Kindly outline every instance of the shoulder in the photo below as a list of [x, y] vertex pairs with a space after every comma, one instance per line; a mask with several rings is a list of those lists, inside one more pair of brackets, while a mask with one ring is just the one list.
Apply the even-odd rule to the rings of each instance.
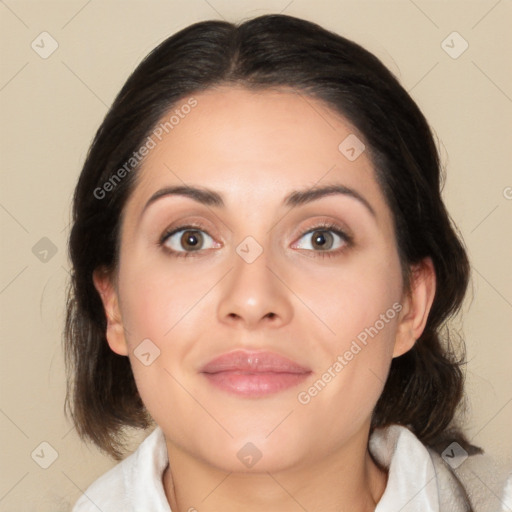
[[162, 482], [162, 474], [168, 462], [165, 440], [162, 431], [157, 427], [140, 445], [135, 452], [101, 476], [88, 487], [72, 508], [72, 512], [112, 512], [138, 510], [145, 509], [157, 512], [170, 512]]
[[459, 485], [460, 492], [471, 505], [471, 512], [508, 512], [512, 510], [512, 470], [509, 464], [501, 462], [495, 457], [486, 453], [469, 455], [455, 442], [450, 445], [440, 454], [429, 449], [441, 483], [440, 490], [444, 491], [445, 499], [448, 500], [450, 496], [450, 487], [441, 485], [448, 480], [456, 480]]
[[73, 507], [72, 512], [96, 512], [100, 510], [103, 512], [110, 512], [126, 505], [124, 501], [126, 494], [125, 471], [133, 464], [132, 455], [105, 473], [90, 485], [83, 493]]
[[[370, 439], [369, 448], [376, 461], [388, 469], [388, 484], [376, 510], [386, 512], [397, 505], [403, 506], [404, 510], [419, 511], [430, 510], [442, 512], [504, 512], [509, 510], [503, 504], [507, 472], [498, 468], [489, 455], [469, 455], [456, 443], [451, 443], [440, 453], [424, 445], [408, 428], [398, 425], [393, 425], [380, 429], [376, 429]], [[493, 483], [494, 493], [483, 482]]]

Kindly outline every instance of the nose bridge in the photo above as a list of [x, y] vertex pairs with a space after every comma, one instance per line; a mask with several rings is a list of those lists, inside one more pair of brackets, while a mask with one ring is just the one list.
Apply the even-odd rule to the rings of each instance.
[[243, 323], [246, 327], [253, 328], [261, 321], [270, 320], [276, 325], [281, 325], [288, 322], [292, 315], [292, 308], [286, 288], [276, 275], [277, 264], [267, 243], [262, 245], [253, 236], [248, 236], [236, 246], [233, 255], [233, 265], [223, 289], [218, 309], [219, 319], [224, 322], [234, 322]]

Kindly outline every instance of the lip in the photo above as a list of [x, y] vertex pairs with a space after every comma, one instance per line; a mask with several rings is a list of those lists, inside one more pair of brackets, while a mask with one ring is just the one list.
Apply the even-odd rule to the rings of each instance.
[[312, 373], [310, 369], [274, 352], [261, 352], [237, 350], [222, 355], [212, 360], [199, 371], [208, 381], [212, 385], [224, 391], [243, 397], [260, 397], [280, 392], [297, 385], [304, 380]]

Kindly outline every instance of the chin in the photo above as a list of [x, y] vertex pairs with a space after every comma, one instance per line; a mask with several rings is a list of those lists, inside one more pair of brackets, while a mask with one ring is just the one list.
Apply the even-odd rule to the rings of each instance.
[[267, 448], [260, 449], [253, 443], [249, 441], [238, 447], [233, 447], [218, 455], [212, 453], [213, 457], [208, 457], [208, 462], [223, 471], [233, 473], [259, 474], [274, 473], [285, 471], [297, 466], [299, 462], [298, 454], [284, 454], [282, 450], [271, 450]]

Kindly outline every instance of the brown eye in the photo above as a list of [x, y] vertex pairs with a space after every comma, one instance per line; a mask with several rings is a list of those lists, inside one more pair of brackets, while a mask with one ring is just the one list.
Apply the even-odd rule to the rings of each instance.
[[201, 245], [203, 241], [203, 237], [199, 231], [186, 230], [188, 231], [184, 231], [180, 239], [181, 246], [184, 248], [189, 248], [193, 250], [197, 250]]
[[203, 247], [209, 243], [210, 243], [211, 247], [215, 247], [212, 237], [202, 230], [191, 227], [183, 226], [165, 234], [161, 239], [160, 244], [172, 252], [184, 254], [199, 251], [210, 247]]
[[334, 236], [330, 232], [326, 231], [315, 231], [312, 235], [312, 245], [321, 249], [322, 250], [328, 250], [332, 248]]
[[[296, 248], [310, 250], [317, 252], [330, 251], [335, 252], [345, 246], [350, 245], [351, 241], [350, 237], [337, 227], [335, 229], [331, 227], [322, 227], [320, 226], [303, 234], [300, 240], [306, 240], [306, 242], [299, 241]], [[308, 237], [310, 241], [308, 242]]]

